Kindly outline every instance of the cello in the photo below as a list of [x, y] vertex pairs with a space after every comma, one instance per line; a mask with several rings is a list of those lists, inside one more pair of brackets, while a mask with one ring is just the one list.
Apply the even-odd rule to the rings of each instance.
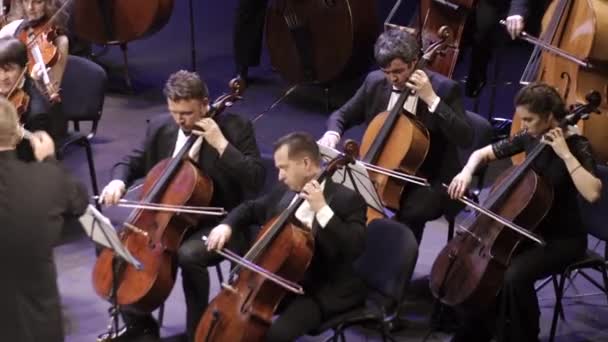
[[[379, 113], [369, 124], [363, 136], [360, 149], [363, 162], [375, 165], [388, 170], [397, 170], [407, 174], [414, 175], [425, 160], [430, 144], [430, 136], [428, 130], [415, 116], [405, 111], [403, 107], [407, 100], [412, 94], [410, 91], [403, 91], [390, 111]], [[385, 174], [372, 171], [369, 175], [386, 207], [393, 209], [398, 209], [401, 196], [405, 184]], [[447, 28], [442, 28], [439, 33], [440, 39], [428, 47], [422, 57], [418, 61], [414, 70], [423, 68], [440, 51], [445, 48], [446, 42], [449, 36]]]
[[[151, 312], [163, 303], [171, 292], [175, 280], [177, 268], [176, 254], [186, 230], [198, 223], [198, 218], [186, 210], [171, 210], [178, 208], [188, 208], [206, 206], [211, 201], [213, 193], [213, 181], [201, 172], [187, 156], [199, 136], [192, 134], [175, 157], [162, 160], [153, 167], [145, 178], [141, 197], [144, 208], [133, 210], [124, 224], [126, 228], [121, 232], [121, 241], [131, 254], [143, 264], [143, 269], [139, 270], [117, 258], [112, 250], [104, 249], [100, 254], [94, 266], [92, 278], [94, 290], [101, 298], [115, 300], [118, 305], [128, 305], [144, 312]], [[211, 107], [207, 117], [215, 117], [234, 101], [240, 99], [241, 85], [234, 79], [231, 83], [232, 93], [221, 96]], [[200, 212], [209, 215], [224, 215], [222, 210]], [[162, 204], [167, 210], [150, 209], [150, 204]]]
[[272, 66], [290, 83], [312, 82], [325, 83], [334, 80], [340, 76], [346, 76], [368, 66], [372, 56], [372, 47], [377, 34], [375, 7], [374, 0], [271, 0], [266, 13], [265, 34]]
[[[531, 168], [532, 164], [543, 151], [548, 148], [546, 144], [538, 143], [527, 156], [522, 164], [510, 167], [499, 176], [482, 206], [511, 222], [524, 227], [528, 230], [516, 235], [515, 230], [505, 229], [505, 223], [479, 215], [472, 215], [463, 226], [467, 226], [443, 248], [433, 263], [430, 278], [430, 288], [435, 297], [446, 305], [466, 309], [483, 309], [493, 302], [503, 283], [504, 275], [513, 257], [523, 241], [523, 236], [530, 237], [551, 207], [553, 199], [553, 188]], [[592, 92], [587, 97], [588, 103], [578, 105], [558, 124], [562, 129], [588, 117], [590, 113], [596, 112], [602, 98], [598, 92]], [[542, 245], [543, 241], [539, 239], [532, 239]]]
[[[594, 89], [600, 91], [603, 98], [600, 108], [603, 114], [608, 112], [608, 47], [605, 43], [608, 36], [608, 8], [603, 0], [556, 0], [551, 3], [543, 17], [541, 39], [535, 39], [524, 32], [518, 37], [536, 45], [535, 49], [523, 74], [520, 83], [526, 84], [536, 80], [554, 86], [562, 96], [567, 104], [584, 103], [585, 94]], [[598, 115], [578, 124], [582, 134], [589, 139], [597, 159], [604, 162], [608, 161], [608, 115]], [[512, 121], [511, 134], [518, 132], [522, 124], [516, 116]], [[515, 164], [523, 161], [523, 154], [512, 157]]]
[[[232, 284], [225, 284], [221, 292], [211, 301], [197, 327], [195, 342], [229, 341], [233, 342], [244, 341], [262, 341], [272, 322], [273, 314], [285, 294], [285, 289], [247, 269], [239, 270], [237, 266], [231, 273], [230, 280], [238, 271], [238, 276]], [[269, 220], [262, 228], [253, 245], [243, 258], [275, 274], [292, 282], [301, 281], [312, 259], [314, 248], [314, 237], [312, 232], [294, 219], [296, 211], [305, 200], [299, 196], [293, 203], [278, 216]], [[343, 154], [333, 159], [325, 168], [317, 180], [320, 183], [331, 176], [338, 168], [354, 161], [352, 154]]]

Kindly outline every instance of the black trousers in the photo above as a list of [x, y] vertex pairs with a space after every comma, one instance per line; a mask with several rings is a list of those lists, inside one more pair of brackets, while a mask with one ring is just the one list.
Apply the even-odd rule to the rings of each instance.
[[538, 341], [540, 312], [535, 289], [535, 282], [552, 275], [561, 272], [571, 263], [584, 254], [587, 247], [587, 240], [585, 236], [576, 238], [566, 238], [547, 241], [546, 247], [536, 246], [531, 246], [513, 258], [512, 262], [505, 274], [503, 287], [497, 298], [496, 305], [488, 312], [480, 314], [470, 314], [464, 317], [464, 323], [461, 329], [456, 334], [456, 341], [469, 341], [474, 342], [489, 341], [494, 334], [498, 342], [519, 342]]
[[445, 213], [452, 212], [456, 213], [462, 209], [462, 205], [455, 201], [450, 200], [446, 192], [436, 186], [428, 187], [422, 187], [415, 185], [411, 186], [407, 185], [400, 200], [400, 208], [395, 217], [398, 221], [406, 225], [410, 228], [414, 235], [419, 246], [422, 239], [423, 232], [426, 222], [437, 219]]
[[261, 49], [267, 4], [268, 0], [239, 0], [236, 11], [235, 24], [233, 32], [234, 56], [237, 72], [240, 72], [243, 67], [256, 66], [260, 64]]
[[[207, 267], [216, 265], [224, 259], [216, 253], [207, 251], [206, 245], [202, 242], [201, 237], [209, 234], [209, 232], [214, 226], [201, 228], [193, 232], [187, 237], [178, 250], [178, 264], [181, 269], [183, 290], [186, 302], [186, 330], [188, 341], [194, 341], [197, 326], [209, 302], [209, 293], [210, 281]], [[122, 312], [123, 319], [127, 325], [148, 324], [155, 324], [151, 314], [147, 313], [142, 313], [130, 310], [126, 310]], [[233, 251], [240, 253], [245, 250], [246, 240], [246, 234], [235, 231], [226, 247]]]

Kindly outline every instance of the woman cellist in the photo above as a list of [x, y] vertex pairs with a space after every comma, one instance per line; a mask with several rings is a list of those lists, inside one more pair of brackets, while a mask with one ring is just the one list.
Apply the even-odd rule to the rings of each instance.
[[[281, 184], [268, 194], [254, 200], [245, 202], [233, 210], [223, 222], [211, 231], [207, 246], [211, 250], [221, 249], [231, 238], [233, 234], [252, 224], [266, 224], [258, 239], [246, 257], [254, 250], [259, 250], [253, 260], [262, 264], [277, 259], [280, 264], [279, 270], [294, 277], [293, 281], [302, 281], [304, 294], [283, 299], [279, 318], [272, 322], [272, 316], [280, 298], [273, 284], [266, 285], [243, 275], [244, 287], [234, 286], [249, 292], [233, 296], [228, 292], [215, 298], [240, 297], [242, 302], [231, 301], [233, 307], [223, 307], [224, 300], [212, 302], [197, 329], [196, 342], [211, 341], [292, 341], [318, 327], [326, 319], [360, 304], [365, 297], [365, 283], [354, 273], [353, 262], [363, 250], [366, 209], [366, 204], [362, 196], [340, 184], [332, 182], [330, 173], [322, 168], [319, 148], [309, 133], [295, 132], [281, 138], [274, 144], [274, 161], [279, 173], [278, 179]], [[261, 249], [264, 239], [271, 242]], [[278, 227], [272, 222], [279, 222]], [[237, 283], [241, 280], [240, 274]]]
[[[103, 189], [100, 201], [110, 205], [117, 204], [125, 192], [126, 186], [147, 175], [162, 160], [177, 155], [182, 147], [189, 143], [191, 134], [202, 134], [193, 144], [187, 155], [193, 160], [192, 164], [212, 180], [210, 205], [231, 209], [244, 200], [245, 196], [259, 191], [263, 185], [265, 174], [252, 125], [247, 121], [234, 114], [227, 113], [220, 116], [208, 117], [216, 109], [210, 108], [208, 88], [197, 74], [182, 70], [171, 75], [166, 83], [164, 90], [170, 114], [151, 120], [142, 143], [115, 165], [112, 170], [112, 181]], [[201, 236], [206, 234], [218, 222], [206, 219], [196, 225], [178, 240], [184, 242], [176, 247], [177, 263], [181, 268], [187, 311], [187, 333], [191, 342], [194, 338], [195, 328], [208, 303], [209, 285], [208, 266], [216, 264], [222, 260], [214, 253], [208, 253], [200, 241]], [[148, 333], [158, 336], [158, 325], [149, 313], [163, 302], [151, 304], [124, 306], [122, 316], [127, 325], [120, 335], [131, 337]], [[246, 236], [241, 235], [234, 241], [237, 245], [244, 242]], [[197, 133], [197, 127], [204, 132]]]
[[586, 236], [578, 209], [577, 194], [589, 202], [595, 202], [600, 196], [602, 183], [595, 175], [595, 164], [589, 142], [569, 128], [563, 130], [557, 125], [566, 113], [563, 100], [554, 88], [543, 84], [530, 84], [520, 90], [515, 99], [516, 114], [521, 120], [525, 130], [510, 138], [485, 147], [474, 152], [463, 169], [451, 182], [448, 191], [452, 198], [461, 198], [471, 182], [472, 174], [479, 165], [498, 159], [503, 159], [524, 151], [529, 151], [540, 143], [550, 145], [551, 149], [544, 149], [533, 162], [532, 169], [549, 184], [553, 191], [553, 200], [547, 214], [540, 222], [536, 230], [544, 237], [546, 244], [542, 246], [524, 244], [516, 253], [506, 271], [503, 284], [495, 305], [490, 305], [489, 312], [479, 311], [475, 314], [467, 313], [464, 326], [457, 333], [452, 341], [489, 341], [494, 334], [498, 341], [537, 341], [539, 332], [539, 309], [534, 286], [535, 281], [561, 271], [569, 264], [584, 254], [587, 244]]
[[[16, 37], [28, 46], [28, 56], [33, 66], [36, 56], [32, 48], [36, 45], [40, 50], [42, 59], [48, 68], [50, 86], [57, 88], [61, 83], [66, 66], [69, 47], [69, 41], [66, 35], [62, 32], [65, 28], [67, 16], [63, 2], [58, 0], [17, 0], [13, 2], [9, 18], [12, 21], [0, 30], [0, 36], [10, 35]], [[57, 92], [54, 88], [51, 92]]]
[[374, 142], [384, 140], [381, 128], [385, 126], [382, 121], [390, 116], [385, 111], [400, 110], [395, 106], [402, 92], [413, 92], [402, 105], [403, 109], [395, 114], [405, 119], [407, 112], [415, 123], [411, 125], [423, 131], [428, 131], [426, 144], [430, 144], [426, 155], [422, 154], [423, 164], [404, 171], [410, 173], [418, 171], [433, 185], [429, 187], [412, 186], [398, 194], [392, 204], [383, 197], [386, 206], [397, 210], [396, 216], [399, 221], [409, 226], [420, 244], [425, 223], [441, 216], [450, 201], [441, 187], [441, 182], [449, 182], [460, 168], [461, 163], [458, 158], [457, 147], [465, 147], [471, 143], [473, 135], [472, 128], [465, 115], [460, 87], [456, 82], [429, 70], [416, 70], [420, 56], [420, 48], [415, 37], [404, 31], [392, 29], [382, 33], [377, 39], [374, 50], [375, 58], [381, 69], [370, 73], [356, 93], [349, 101], [331, 115], [327, 122], [328, 130], [318, 143], [334, 148], [345, 130], [364, 122], [368, 125], [361, 145], [371, 145], [363, 159], [377, 165], [385, 158], [404, 153], [410, 145], [412, 150], [418, 147], [413, 134], [405, 129], [403, 125], [395, 125], [387, 134], [390, 138], [376, 148]]

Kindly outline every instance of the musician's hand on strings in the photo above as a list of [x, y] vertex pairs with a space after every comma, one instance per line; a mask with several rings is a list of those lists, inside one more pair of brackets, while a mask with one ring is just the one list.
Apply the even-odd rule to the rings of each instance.
[[219, 250], [223, 248], [225, 244], [229, 241], [231, 236], [232, 230], [230, 226], [226, 224], [220, 224], [211, 230], [208, 236], [207, 241], [207, 248], [209, 251], [214, 250]]
[[415, 70], [407, 81], [406, 86], [416, 92], [421, 100], [423, 100], [426, 104], [430, 106], [435, 100], [438, 97], [435, 92], [428, 76], [424, 71], [420, 70]]
[[226, 148], [228, 144], [228, 142], [221, 130], [215, 121], [211, 118], [204, 118], [196, 122], [195, 127], [193, 131], [194, 134], [202, 136], [213, 148], [217, 150], [219, 155], [221, 156]]
[[125, 183], [121, 180], [115, 179], [106, 185], [102, 191], [101, 195], [99, 197], [99, 203], [109, 205], [116, 205], [122, 197], [126, 191], [126, 187]]
[[300, 193], [300, 196], [306, 200], [307, 200], [312, 210], [316, 213], [327, 204], [325, 198], [323, 194], [323, 190], [317, 180], [312, 180], [304, 185], [303, 189]]
[[522, 16], [520, 15], [512, 15], [506, 18], [506, 27], [508, 32], [512, 39], [515, 39], [520, 35], [524, 28], [524, 20]]
[[464, 196], [472, 181], [472, 175], [465, 171], [462, 171], [454, 177], [448, 188], [448, 193], [452, 199], [458, 199]]
[[55, 148], [54, 143], [51, 137], [46, 132], [42, 131], [38, 131], [33, 133], [29, 141], [32, 147], [34, 155], [37, 161], [42, 161], [48, 157], [55, 155]]
[[332, 148], [336, 147], [340, 140], [340, 135], [338, 132], [332, 131], [327, 131], [317, 142], [318, 144]]
[[557, 155], [562, 159], [566, 159], [572, 157], [572, 153], [567, 145], [562, 129], [558, 127], [559, 128], [554, 128], [550, 130], [541, 137], [541, 142], [551, 146]]

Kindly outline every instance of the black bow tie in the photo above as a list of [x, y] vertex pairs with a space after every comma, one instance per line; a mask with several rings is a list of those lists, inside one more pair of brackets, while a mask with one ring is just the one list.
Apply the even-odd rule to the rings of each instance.
[[397, 89], [394, 89], [393, 87], [392, 91], [393, 93], [397, 93], [398, 94], [402, 93], [402, 91]]

